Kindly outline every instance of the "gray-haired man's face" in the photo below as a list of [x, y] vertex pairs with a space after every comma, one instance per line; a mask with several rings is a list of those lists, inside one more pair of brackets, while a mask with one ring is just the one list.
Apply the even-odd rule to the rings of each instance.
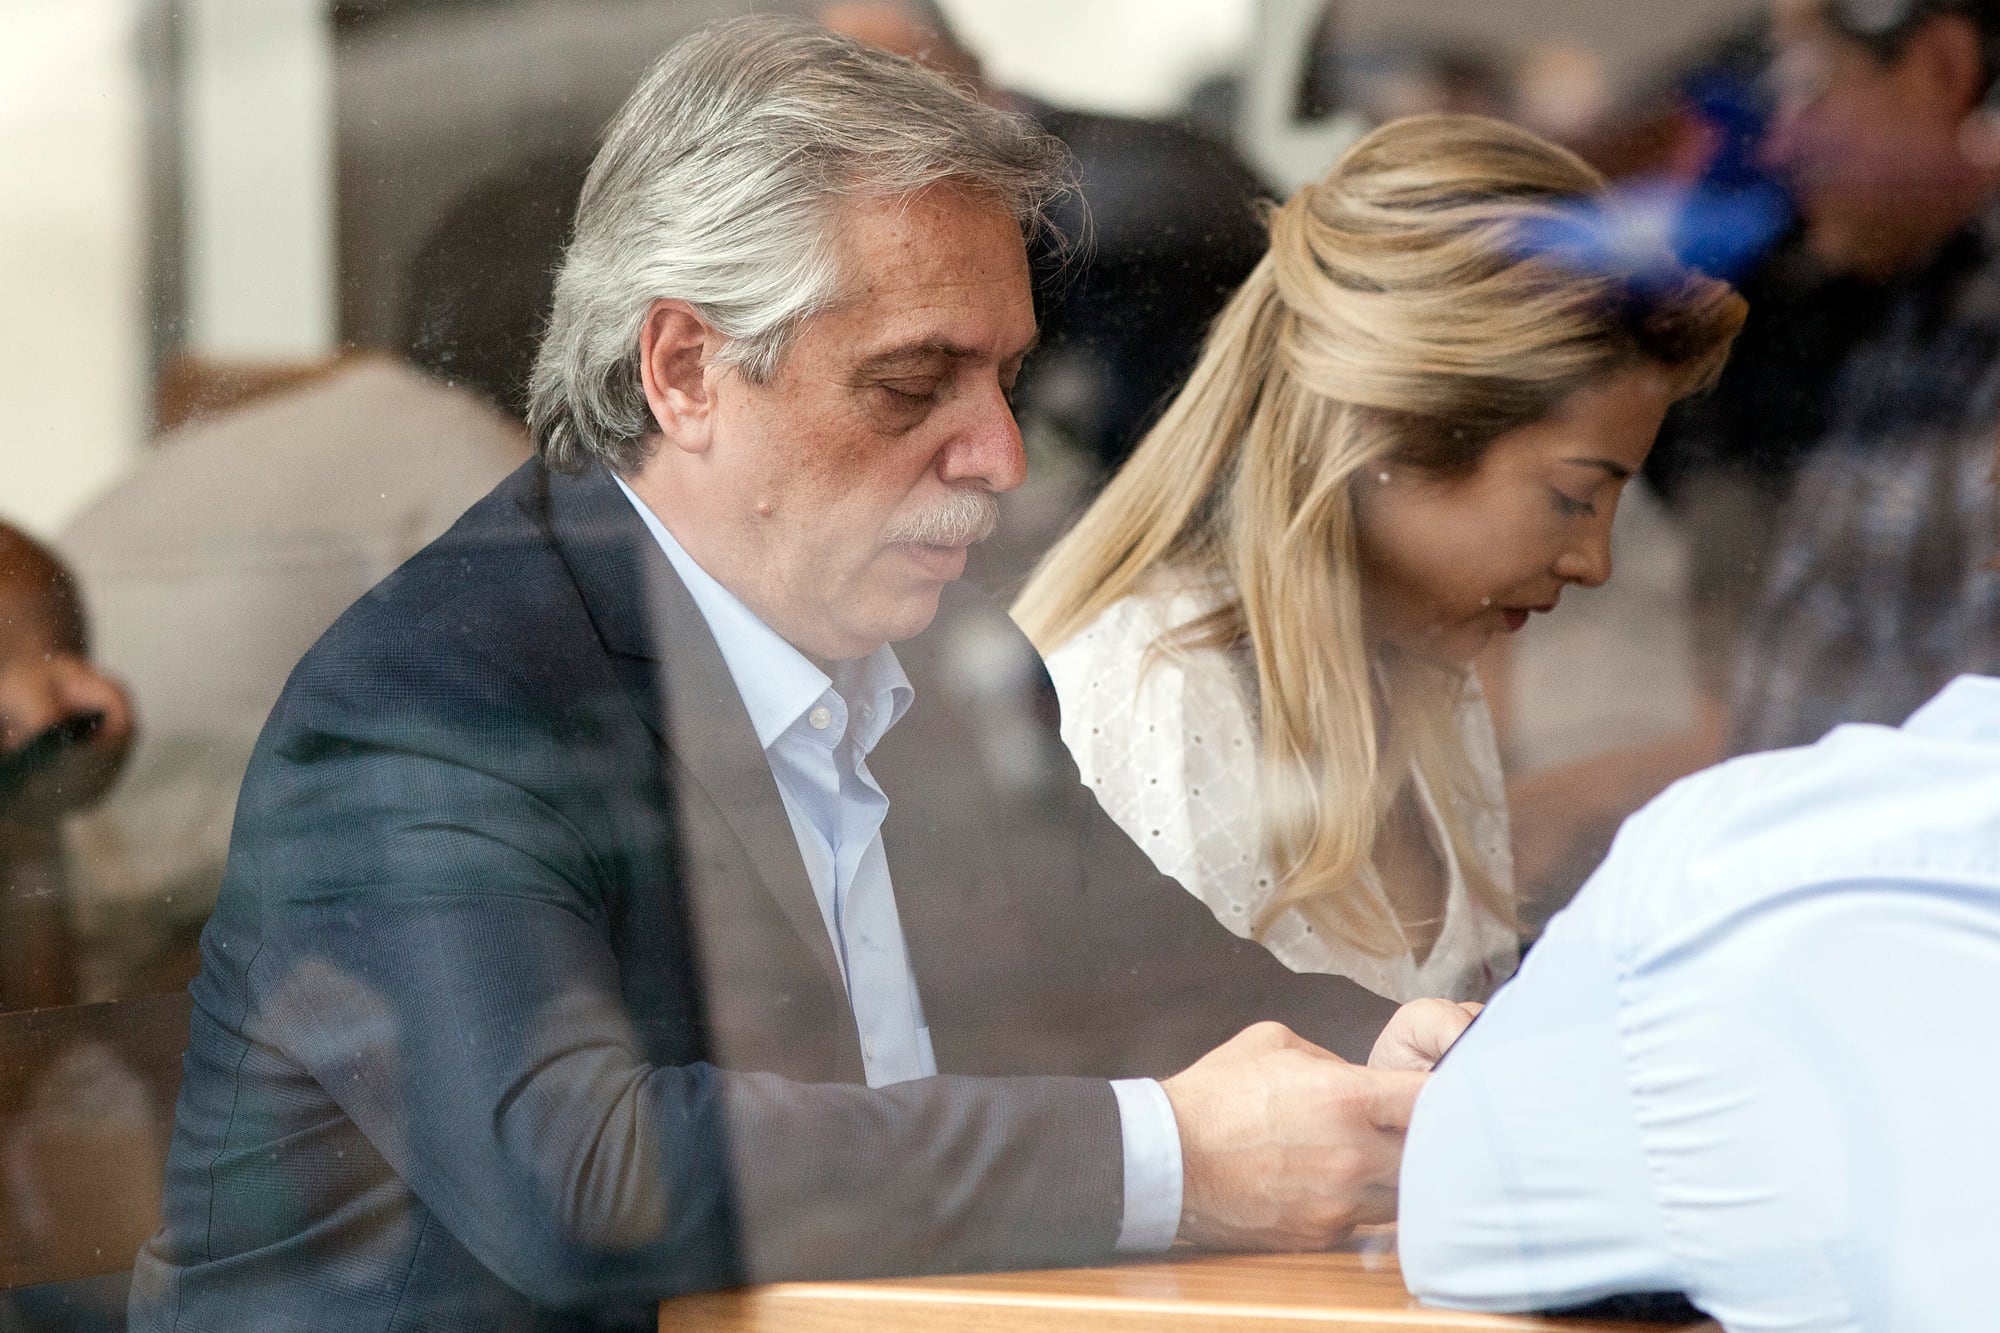
[[827, 660], [859, 656], [923, 630], [934, 616], [943, 586], [963, 573], [967, 546], [991, 533], [995, 494], [1017, 487], [1026, 475], [1022, 441], [1007, 399], [1035, 332], [1027, 262], [1017, 223], [995, 204], [948, 189], [935, 189], [914, 198], [856, 204], [845, 217], [837, 245], [847, 286], [840, 304], [803, 325], [768, 384], [757, 385], [733, 370], [715, 380], [713, 439], [701, 491], [678, 516], [692, 531], [675, 528], [696, 558], [779, 633], [807, 654]]

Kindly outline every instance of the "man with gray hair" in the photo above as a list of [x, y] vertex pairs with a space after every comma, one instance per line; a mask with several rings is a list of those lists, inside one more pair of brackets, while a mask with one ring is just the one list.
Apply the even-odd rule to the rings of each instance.
[[[1040, 661], [998, 612], [948, 588], [1025, 465], [1006, 395], [1035, 336], [1022, 234], [1063, 181], [1060, 153], [1031, 128], [907, 62], [799, 24], [749, 19], [703, 31], [668, 54], [613, 125], [586, 185], [531, 392], [538, 457], [346, 614], [293, 673], [245, 781], [227, 879], [205, 941], [161, 1228], [134, 1271], [133, 1328], [649, 1328], [660, 1296], [738, 1281], [1075, 1262], [1168, 1246], [1314, 1247], [1391, 1210], [1402, 1128], [1425, 1066], [1467, 1021], [1456, 1005], [1392, 1006], [1339, 978], [1294, 975], [1218, 926], [1100, 814], [1042, 716], [1037, 780], [982, 762], [995, 727], [1033, 713]], [[989, 688], [1012, 679], [1032, 687], [1021, 708]]]

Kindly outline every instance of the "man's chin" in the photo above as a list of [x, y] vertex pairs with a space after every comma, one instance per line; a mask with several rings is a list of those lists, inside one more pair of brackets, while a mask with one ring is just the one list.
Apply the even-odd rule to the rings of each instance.
[[923, 589], [914, 591], [902, 598], [894, 612], [884, 618], [884, 641], [894, 643], [916, 637], [930, 627], [937, 615], [944, 584], [940, 582]]

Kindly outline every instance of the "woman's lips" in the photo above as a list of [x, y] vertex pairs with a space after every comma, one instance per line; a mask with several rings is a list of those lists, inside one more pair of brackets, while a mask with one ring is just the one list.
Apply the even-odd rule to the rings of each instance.
[[1555, 609], [1556, 603], [1552, 601], [1546, 604], [1530, 607], [1511, 607], [1501, 608], [1504, 630], [1509, 633], [1516, 632], [1522, 628], [1533, 613], [1549, 613]]

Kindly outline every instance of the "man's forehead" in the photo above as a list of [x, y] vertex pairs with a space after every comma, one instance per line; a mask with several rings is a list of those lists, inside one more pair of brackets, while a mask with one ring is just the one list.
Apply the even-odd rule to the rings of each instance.
[[843, 271], [842, 293], [820, 317], [833, 326], [845, 326], [846, 341], [860, 361], [990, 358], [1005, 360], [1026, 351], [1035, 336], [1029, 266], [1019, 224], [997, 201], [947, 188], [937, 188], [911, 197], [859, 201], [846, 207], [836, 224], [836, 252]]

